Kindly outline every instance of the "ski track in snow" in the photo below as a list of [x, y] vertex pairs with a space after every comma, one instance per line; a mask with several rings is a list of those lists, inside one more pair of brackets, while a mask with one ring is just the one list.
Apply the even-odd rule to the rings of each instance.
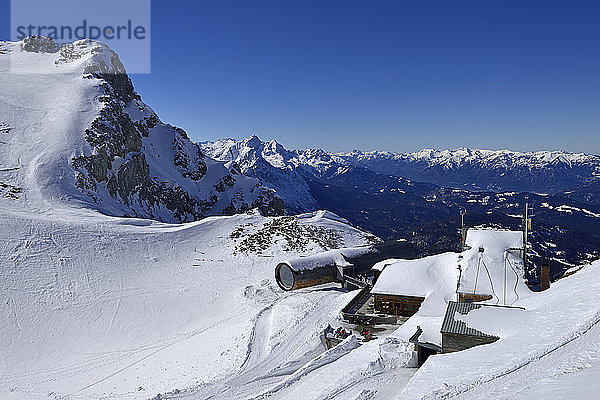
[[[182, 342], [190, 339], [197, 335], [207, 331], [214, 328], [214, 326], [210, 326], [199, 330], [190, 334], [183, 338], [179, 339], [160, 347], [139, 359], [133, 362], [101, 379], [91, 383], [71, 393], [71, 395], [76, 394], [94, 386], [105, 381], [130, 368], [136, 365], [158, 353], [167, 349], [172, 346]], [[222, 325], [234, 318], [240, 317], [242, 313], [238, 314], [220, 321], [217, 325]]]
[[[285, 293], [273, 303], [262, 310], [256, 319], [254, 324], [246, 358], [239, 371], [233, 378], [228, 378], [220, 382], [215, 382], [195, 388], [191, 388], [177, 394], [166, 394], [163, 398], [210, 399], [241, 399], [254, 398], [256, 394], [284, 380], [300, 368], [313, 357], [325, 351], [316, 335], [325, 322], [335, 320], [335, 315], [330, 308], [331, 304], [328, 298], [337, 297], [338, 290], [305, 289], [300, 291], [291, 293]], [[272, 328], [273, 309], [278, 305], [292, 299], [297, 299], [298, 295], [307, 296], [310, 309], [293, 329], [286, 333], [285, 341], [277, 343], [269, 350], [268, 342], [271, 337], [270, 332]], [[306, 333], [313, 333], [312, 337], [307, 340]], [[340, 309], [343, 303], [337, 302]]]
[[[0, 237], [4, 242], [0, 294], [6, 301], [0, 304], [0, 344], [10, 352], [0, 363], [0, 397], [10, 399], [64, 398], [73, 399], [105, 398], [142, 399], [178, 389], [191, 395], [199, 392], [199, 397], [238, 398], [257, 393], [289, 375], [322, 351], [318, 334], [323, 325], [334, 321], [350, 295], [336, 288], [313, 288], [291, 293], [279, 291], [272, 279], [277, 257], [285, 256], [278, 244], [272, 250], [275, 257], [232, 256], [233, 244], [227, 237], [237, 226], [251, 223], [259, 227], [267, 220], [256, 215], [213, 218], [186, 225], [172, 225], [107, 217], [75, 210], [57, 210], [36, 216], [4, 209], [0, 202]], [[355, 245], [364, 240], [363, 234], [336, 221], [317, 219], [310, 222], [340, 229], [348, 244]], [[201, 267], [192, 267], [199, 248], [213, 261]]]
[[267, 350], [267, 341], [270, 336], [270, 323], [272, 304], [259, 313], [254, 324], [248, 344], [248, 349], [246, 357], [240, 369], [241, 373], [255, 366], [259, 361], [265, 357]]
[[[600, 318], [590, 326], [574, 333], [573, 337], [560, 345], [529, 361], [522, 364], [511, 370], [496, 376], [484, 382], [479, 383], [461, 392], [440, 398], [472, 399], [493, 398], [513, 399], [535, 397], [537, 392], [544, 389], [549, 390], [544, 381], [549, 378], [555, 378], [580, 372], [591, 367], [591, 363], [600, 361], [600, 351], [597, 346], [600, 341]], [[553, 396], [557, 398], [572, 399], [573, 395], [568, 392], [561, 394], [554, 390]], [[531, 377], [541, 377], [538, 380]]]

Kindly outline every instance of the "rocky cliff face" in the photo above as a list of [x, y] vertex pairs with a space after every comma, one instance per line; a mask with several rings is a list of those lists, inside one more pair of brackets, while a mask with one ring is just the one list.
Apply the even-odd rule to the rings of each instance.
[[[75, 42], [72, 47], [57, 48], [48, 54], [48, 50], [53, 48], [51, 38], [31, 37], [24, 40], [22, 48], [23, 52], [36, 53], [54, 57], [54, 67], [67, 69], [80, 75], [93, 97], [82, 101], [95, 104], [97, 108], [95, 118], [79, 132], [70, 133], [83, 136], [85, 144], [75, 150], [69, 162], [74, 174], [74, 185], [91, 206], [107, 214], [150, 218], [168, 222], [184, 222], [196, 220], [208, 215], [231, 214], [258, 207], [263, 214], [276, 215], [283, 213], [283, 204], [272, 189], [266, 187], [257, 179], [246, 177], [234, 168], [227, 168], [224, 163], [206, 157], [197, 144], [192, 142], [182, 129], [161, 122], [156, 113], [142, 102], [116, 53], [102, 43], [86, 40]], [[72, 68], [81, 63], [81, 68]]]

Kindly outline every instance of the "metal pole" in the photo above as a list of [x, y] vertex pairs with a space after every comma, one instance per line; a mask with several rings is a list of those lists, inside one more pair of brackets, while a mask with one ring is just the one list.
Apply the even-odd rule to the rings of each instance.
[[459, 270], [458, 276], [456, 293], [457, 299], [456, 297], [458, 303], [459, 299], [460, 283], [462, 273], [462, 269], [460, 264], [458, 264], [458, 272]]
[[506, 305], [506, 296], [507, 270], [507, 252], [505, 252], [504, 263], [504, 287], [503, 300], [503, 304]]
[[465, 249], [464, 249], [466, 237], [466, 234], [464, 226], [464, 216], [466, 212], [466, 210], [462, 209], [460, 210], [461, 220], [461, 245], [460, 249], [462, 253]]
[[528, 219], [528, 203], [526, 203], [525, 211], [524, 232], [523, 256], [524, 270], [525, 271], [527, 271], [527, 254], [528, 232], [528, 224], [529, 226]]

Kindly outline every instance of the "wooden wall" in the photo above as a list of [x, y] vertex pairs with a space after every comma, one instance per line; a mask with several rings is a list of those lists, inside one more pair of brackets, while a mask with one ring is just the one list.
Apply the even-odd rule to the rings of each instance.
[[469, 302], [479, 302], [489, 300], [493, 298], [493, 296], [491, 295], [478, 294], [459, 292], [458, 295], [458, 302], [462, 303]]
[[404, 316], [408, 317], [414, 315], [419, 309], [425, 297], [402, 296], [394, 295], [386, 295], [374, 294], [374, 306], [375, 312], [380, 313], [399, 316]]
[[540, 290], [543, 291], [549, 289], [550, 285], [550, 279], [549, 277], [550, 273], [550, 269], [549, 264], [542, 264], [541, 266], [540, 279]]

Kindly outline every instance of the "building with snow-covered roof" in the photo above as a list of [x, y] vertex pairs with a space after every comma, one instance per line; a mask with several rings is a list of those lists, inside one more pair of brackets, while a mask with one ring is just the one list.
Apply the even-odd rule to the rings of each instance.
[[495, 342], [499, 337], [491, 335], [469, 326], [465, 322], [458, 318], [456, 318], [457, 314], [466, 315], [473, 310], [490, 305], [470, 303], [462, 303], [451, 301], [448, 305], [444, 319], [440, 330], [442, 337], [442, 352], [446, 353], [449, 352], [459, 351], [476, 346]]
[[457, 253], [445, 253], [414, 260], [387, 260], [377, 264], [374, 268], [382, 268], [381, 273], [371, 292], [374, 297], [374, 307], [376, 312], [400, 316], [411, 316], [417, 312], [426, 298], [435, 293], [442, 293], [451, 294], [456, 286], [457, 274]]
[[466, 250], [459, 255], [458, 266], [460, 266], [460, 275], [457, 293], [459, 302], [474, 302], [492, 300], [497, 304], [511, 305], [517, 303], [519, 299], [528, 295], [530, 291], [525, 283], [522, 254], [523, 250], [523, 234], [519, 231], [500, 230], [496, 229], [471, 228], [467, 231], [466, 242]]
[[382, 262], [376, 263], [371, 269], [371, 270], [373, 277], [372, 282], [374, 286], [382, 272], [387, 266], [392, 264], [398, 260], [395, 259], [390, 259]]
[[524, 299], [530, 296], [531, 292], [524, 282], [524, 277], [521, 247], [523, 243], [521, 232], [493, 229], [468, 229], [466, 240], [466, 250], [460, 253], [450, 252], [413, 260], [386, 260], [374, 266], [382, 272], [371, 293], [374, 297], [375, 311], [379, 313], [411, 317], [397, 330], [396, 335], [415, 344], [421, 363], [429, 355], [440, 351], [443, 347], [443, 336], [446, 335], [446, 342], [455, 340], [455, 344], [447, 348], [471, 347], [477, 343], [491, 340], [481, 331], [483, 336], [471, 335], [467, 332], [454, 332], [447, 329], [442, 333], [442, 326], [457, 327], [462, 317], [455, 312], [450, 313], [456, 324], [451, 325], [446, 317], [451, 304], [468, 304], [454, 307], [480, 308], [475, 302], [486, 301], [487, 306], [499, 305], [516, 306]]
[[355, 277], [368, 274], [372, 267], [380, 261], [396, 257], [414, 258], [415, 254], [414, 246], [409, 242], [401, 240], [395, 241], [383, 242], [360, 247], [331, 250], [310, 256], [281, 261], [275, 268], [275, 276], [277, 284], [284, 290], [289, 291], [331, 282], [338, 282], [355, 281]]

